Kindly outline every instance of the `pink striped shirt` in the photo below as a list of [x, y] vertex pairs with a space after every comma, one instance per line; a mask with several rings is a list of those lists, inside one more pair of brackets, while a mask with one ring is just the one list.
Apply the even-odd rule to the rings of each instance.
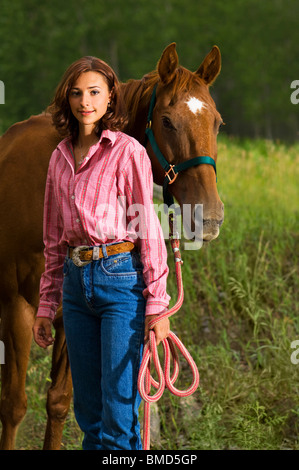
[[138, 247], [144, 268], [143, 274], [146, 287], [143, 294], [146, 299], [146, 315], [160, 313], [168, 306], [170, 298], [166, 291], [168, 271], [166, 247], [160, 223], [153, 206], [153, 179], [150, 161], [145, 149], [133, 138], [123, 133], [104, 130], [98, 142], [90, 148], [88, 154], [76, 172], [72, 145], [70, 138], [64, 139], [53, 152], [50, 160], [46, 185], [44, 209], [44, 220], [45, 270], [40, 281], [40, 301], [37, 316], [54, 318], [62, 297], [63, 267], [68, 245], [73, 246], [85, 245], [92, 246], [124, 240], [134, 242]]

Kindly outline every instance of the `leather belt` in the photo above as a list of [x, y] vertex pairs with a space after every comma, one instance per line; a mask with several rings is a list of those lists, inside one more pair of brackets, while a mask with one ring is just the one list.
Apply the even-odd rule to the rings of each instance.
[[72, 260], [76, 266], [81, 267], [89, 263], [94, 260], [97, 260], [106, 256], [109, 256], [121, 253], [128, 252], [132, 251], [136, 246], [131, 242], [123, 242], [112, 245], [105, 245], [106, 254], [101, 246], [97, 246], [93, 247], [88, 246], [68, 247], [68, 255]]

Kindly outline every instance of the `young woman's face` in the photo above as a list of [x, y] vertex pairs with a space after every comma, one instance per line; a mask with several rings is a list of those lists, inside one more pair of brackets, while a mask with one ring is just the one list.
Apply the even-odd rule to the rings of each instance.
[[103, 75], [96, 72], [90, 71], [88, 72], [82, 73], [74, 84], [70, 91], [69, 98], [69, 102], [73, 115], [79, 122], [79, 126], [86, 126], [92, 129], [96, 126], [96, 124], [102, 117], [106, 113], [108, 104], [110, 98], [110, 94], [107, 83]]

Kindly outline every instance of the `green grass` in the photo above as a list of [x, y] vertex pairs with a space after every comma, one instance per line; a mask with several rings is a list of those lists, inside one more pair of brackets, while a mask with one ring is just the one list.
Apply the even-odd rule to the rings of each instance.
[[[298, 449], [299, 375], [299, 366], [292, 364], [290, 343], [299, 337], [299, 304], [298, 300], [299, 274], [299, 233], [298, 214], [299, 146], [290, 147], [265, 141], [239, 141], [222, 138], [219, 143], [218, 188], [221, 198], [225, 205], [225, 220], [219, 238], [203, 248], [195, 256], [193, 252], [183, 252], [183, 269], [185, 292], [184, 305], [172, 320], [173, 328], [178, 331], [197, 363], [201, 377], [201, 388], [196, 394], [196, 411], [185, 424], [180, 410], [183, 399], [165, 397], [164, 411], [182, 426], [179, 433], [166, 431], [172, 418], [165, 418], [165, 440], [161, 447], [168, 449], [178, 449], [182, 447], [192, 449]], [[172, 280], [171, 289], [175, 298], [175, 286]]]
[[[47, 418], [46, 409], [46, 402], [47, 390], [51, 383], [50, 376], [52, 346], [45, 351], [40, 348], [33, 342], [29, 367], [27, 374], [26, 390], [28, 401], [28, 407], [27, 412], [18, 432], [16, 443], [16, 449], [25, 450], [42, 450]], [[72, 405], [63, 430], [61, 449], [70, 450], [81, 449], [82, 434], [77, 424], [74, 415]]]
[[[222, 135], [219, 140], [218, 163], [218, 190], [225, 207], [225, 220], [218, 239], [198, 251], [183, 251], [183, 272], [185, 299], [182, 308], [171, 320], [171, 328], [181, 339], [197, 363], [201, 377], [199, 390], [191, 397], [179, 399], [165, 392], [159, 403], [161, 426], [161, 440], [152, 447], [158, 449], [299, 449], [298, 429], [299, 401], [299, 366], [291, 363], [291, 342], [299, 338], [299, 271], [299, 230], [298, 217], [299, 145], [288, 146], [263, 140], [254, 141], [230, 139]], [[45, 404], [46, 388], [49, 383], [50, 355], [34, 347], [28, 377], [28, 413], [20, 429], [17, 444], [18, 448], [41, 448], [46, 419]], [[63, 449], [80, 448], [81, 435], [71, 411], [64, 430]], [[176, 298], [175, 278], [172, 271], [169, 278], [169, 290], [173, 303]], [[179, 384], [184, 387], [190, 380], [189, 371], [183, 364]], [[173, 254], [169, 253], [169, 265], [173, 272]]]

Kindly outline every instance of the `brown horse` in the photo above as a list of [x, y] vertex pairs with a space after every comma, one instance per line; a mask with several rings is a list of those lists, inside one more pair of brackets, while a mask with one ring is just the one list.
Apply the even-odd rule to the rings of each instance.
[[[2, 381], [0, 413], [2, 424], [1, 449], [13, 449], [18, 427], [26, 412], [25, 380], [32, 339], [32, 328], [39, 299], [39, 280], [44, 267], [42, 226], [44, 189], [49, 158], [61, 138], [52, 126], [50, 118], [47, 114], [42, 114], [12, 126], [0, 139], [0, 210], [2, 222], [0, 227], [1, 337], [5, 347], [5, 363], [2, 367]], [[144, 140], [147, 114], [154, 85], [158, 84], [152, 127], [158, 146], [172, 165], [199, 155], [208, 155], [216, 161], [217, 153], [216, 139], [221, 118], [209, 93], [209, 86], [219, 74], [221, 63], [219, 48], [214, 46], [195, 74], [180, 66], [174, 42], [165, 49], [158, 63], [157, 70], [145, 76], [140, 80], [132, 80], [122, 85], [131, 120], [126, 131], [145, 144], [152, 162], [155, 182], [161, 185], [165, 175], [149, 143]], [[54, 326], [56, 331], [51, 373], [52, 383], [48, 392], [47, 403], [48, 421], [43, 449], [60, 449], [63, 425], [69, 408], [72, 392], [72, 387], [60, 309], [55, 320]], [[196, 165], [180, 173], [170, 188], [179, 204], [203, 204], [204, 218], [204, 239], [209, 241], [217, 237], [223, 218], [223, 205], [218, 195], [214, 170], [211, 165]]]

